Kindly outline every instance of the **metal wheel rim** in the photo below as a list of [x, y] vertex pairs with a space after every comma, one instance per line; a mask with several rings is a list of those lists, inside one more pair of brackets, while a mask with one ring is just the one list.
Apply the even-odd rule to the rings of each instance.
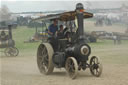
[[102, 65], [99, 58], [95, 56], [93, 56], [90, 61], [90, 70], [91, 74], [97, 77], [99, 77], [101, 75], [102, 71]]
[[70, 78], [75, 79], [77, 75], [78, 71], [78, 65], [76, 59], [73, 57], [69, 57], [66, 62], [66, 69], [68, 74]]
[[10, 48], [6, 48], [4, 52], [6, 56], [11, 57], [9, 56], [13, 57], [17, 56], [19, 53], [18, 49], [15, 47], [8, 47]]
[[[48, 75], [48, 74], [52, 73], [52, 72], [54, 68], [52, 61], [53, 50], [50, 45], [51, 44], [46, 43], [48, 44], [43, 43], [45, 44], [41, 44], [38, 49], [37, 56], [37, 61], [38, 67], [41, 73]], [[50, 47], [49, 48], [49, 46], [50, 46]], [[41, 52], [40, 53], [40, 51], [41, 51]]]
[[[37, 58], [39, 58], [38, 60], [40, 63], [39, 62], [40, 66], [39, 68], [44, 70], [41, 70], [45, 72], [48, 70], [48, 60], [47, 49], [44, 47], [46, 46], [40, 48], [41, 51], [42, 49], [42, 55], [44, 56], [40, 56]], [[45, 52], [46, 52], [46, 53], [45, 54]]]

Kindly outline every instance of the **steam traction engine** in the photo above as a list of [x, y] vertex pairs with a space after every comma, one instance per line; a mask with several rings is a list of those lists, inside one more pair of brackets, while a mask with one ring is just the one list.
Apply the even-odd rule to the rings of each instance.
[[5, 48], [5, 50], [4, 51], [0, 51], [1, 52], [5, 52], [3, 53], [7, 56], [11, 56], [15, 57], [19, 54], [19, 50], [15, 47], [15, 42], [12, 38], [12, 27], [11, 29], [12, 25], [8, 25], [8, 27], [0, 27], [0, 49]]
[[[91, 50], [90, 46], [86, 43], [86, 37], [84, 34], [83, 19], [85, 18], [89, 18], [93, 16], [93, 14], [86, 12], [84, 12], [83, 4], [79, 3], [76, 5], [76, 9], [75, 11], [65, 12], [60, 14], [52, 15], [53, 16], [49, 15], [35, 20], [40, 20], [44, 21], [47, 19], [54, 19], [52, 18], [65, 22], [69, 21], [77, 20], [77, 29], [74, 33], [74, 31], [72, 31], [72, 27], [67, 29], [70, 29], [70, 32], [66, 32], [65, 35], [65, 37], [54, 37], [56, 36], [49, 37], [46, 43], [41, 43], [38, 48], [37, 53], [37, 62], [40, 72], [45, 74], [47, 75], [53, 72], [54, 67], [59, 68], [65, 68], [68, 74], [72, 79], [76, 78], [78, 71], [82, 70], [86, 70], [88, 67], [90, 70], [91, 74], [97, 77], [98, 77], [101, 75], [102, 71], [102, 66], [98, 57], [94, 56], [93, 55], [90, 59], [90, 61], [88, 64], [87, 62], [89, 59], [89, 55], [91, 54]], [[66, 36], [67, 35], [69, 36]]]

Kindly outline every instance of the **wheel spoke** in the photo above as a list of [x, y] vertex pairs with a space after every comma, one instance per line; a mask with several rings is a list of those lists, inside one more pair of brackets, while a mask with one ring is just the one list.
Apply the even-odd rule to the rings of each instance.
[[94, 59], [92, 61], [95, 65], [95, 59]]
[[95, 70], [93, 66], [92, 70], [93, 74], [95, 74]]
[[95, 58], [96, 64], [99, 64], [98, 58]]
[[40, 66], [40, 70], [41, 69], [45, 70], [44, 65], [41, 64]]
[[96, 69], [96, 75], [100, 74], [99, 73], [98, 69]]
[[42, 55], [44, 55], [45, 51], [44, 53], [45, 49], [46, 48], [42, 48]]
[[48, 60], [48, 54], [47, 53], [43, 55], [44, 58]]

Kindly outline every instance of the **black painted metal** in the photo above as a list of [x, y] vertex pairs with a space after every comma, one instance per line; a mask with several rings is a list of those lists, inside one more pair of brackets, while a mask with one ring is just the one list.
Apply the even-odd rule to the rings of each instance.
[[12, 39], [12, 28], [11, 30], [12, 25], [8, 25], [9, 33], [9, 39]]
[[79, 36], [83, 36], [84, 32], [83, 21], [83, 13], [79, 12], [80, 13], [77, 13], [78, 26], [78, 34]]

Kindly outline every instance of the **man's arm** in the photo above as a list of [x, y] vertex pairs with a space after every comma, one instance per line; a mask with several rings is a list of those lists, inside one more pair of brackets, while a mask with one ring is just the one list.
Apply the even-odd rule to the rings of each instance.
[[53, 35], [52, 31], [51, 33], [50, 31], [51, 30], [48, 30], [48, 34]]

